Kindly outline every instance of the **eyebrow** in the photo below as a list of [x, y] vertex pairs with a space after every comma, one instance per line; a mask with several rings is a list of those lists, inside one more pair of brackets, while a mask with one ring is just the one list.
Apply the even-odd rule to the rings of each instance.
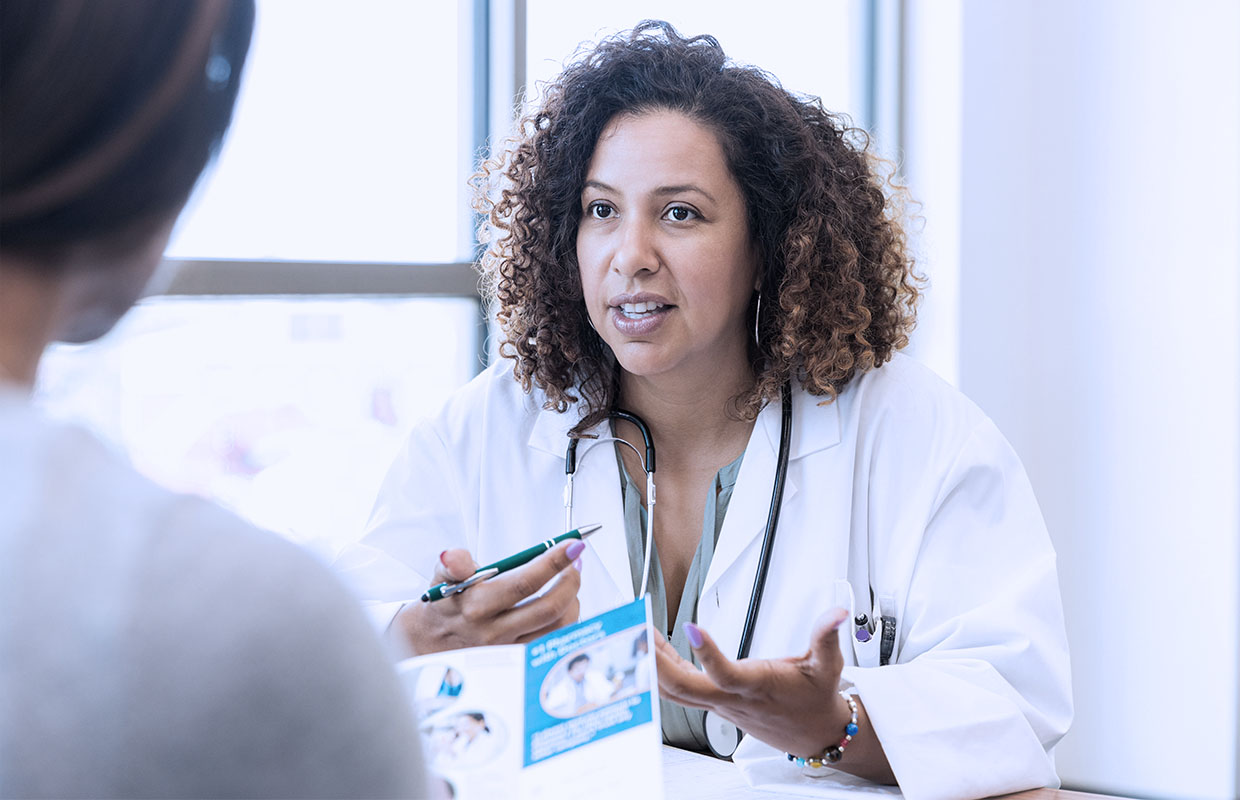
[[[663, 196], [692, 192], [700, 194], [710, 201], [715, 203], [715, 198], [699, 186], [692, 184], [680, 184], [676, 185], [662, 186], [654, 190], [654, 195]], [[618, 192], [615, 188], [603, 182], [596, 180], [587, 180], [583, 188], [593, 188], [608, 192]]]

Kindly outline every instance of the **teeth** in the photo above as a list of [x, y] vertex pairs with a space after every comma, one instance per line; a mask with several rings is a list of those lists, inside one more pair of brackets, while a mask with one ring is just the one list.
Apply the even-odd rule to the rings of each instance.
[[625, 303], [621, 305], [622, 311], [627, 315], [634, 315], [641, 314], [653, 311], [663, 307], [663, 304], [650, 301], [638, 303]]

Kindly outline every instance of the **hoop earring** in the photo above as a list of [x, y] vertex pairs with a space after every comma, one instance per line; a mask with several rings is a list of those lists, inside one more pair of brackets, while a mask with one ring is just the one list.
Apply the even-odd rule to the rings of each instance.
[[762, 295], [760, 291], [757, 294], [757, 300], [755, 309], [754, 330], [754, 340], [759, 349], [761, 348], [761, 342], [759, 332], [759, 327], [761, 304]]

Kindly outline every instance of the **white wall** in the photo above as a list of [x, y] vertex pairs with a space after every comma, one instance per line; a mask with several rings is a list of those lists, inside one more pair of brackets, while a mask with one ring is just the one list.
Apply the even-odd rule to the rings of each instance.
[[917, 327], [907, 352], [935, 370], [941, 377], [958, 386], [960, 377], [960, 295], [961, 231], [963, 44], [963, 0], [910, 1], [905, 8], [906, 33], [902, 61], [904, 92], [902, 112], [906, 122], [900, 164], [914, 201], [911, 238], [918, 271], [927, 278], [919, 310]]
[[[959, 385], [994, 418], [1022, 455], [1057, 546], [1073, 659], [1077, 721], [1058, 751], [1065, 786], [1156, 797], [1231, 798], [1240, 793], [1237, 758], [1240, 705], [1240, 109], [1240, 4], [1231, 0], [952, 0], [909, 0], [908, 170], [913, 192], [926, 198], [928, 267], [959, 252], [959, 271], [945, 267], [947, 290], [929, 296], [929, 361], [958, 371]], [[958, 65], [951, 49], [934, 55], [958, 35]]]

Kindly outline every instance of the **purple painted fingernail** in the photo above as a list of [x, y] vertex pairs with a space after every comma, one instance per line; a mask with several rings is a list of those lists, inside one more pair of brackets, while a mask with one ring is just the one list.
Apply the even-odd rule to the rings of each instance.
[[582, 559], [578, 558], [573, 563], [573, 565], [579, 573], [582, 569]]
[[693, 648], [698, 648], [702, 646], [703, 642], [702, 634], [699, 628], [693, 623], [686, 622], [683, 627], [686, 637]]
[[566, 553], [568, 558], [571, 560], [576, 560], [581, 554], [585, 548], [585, 543], [579, 540], [574, 540], [568, 545]]

